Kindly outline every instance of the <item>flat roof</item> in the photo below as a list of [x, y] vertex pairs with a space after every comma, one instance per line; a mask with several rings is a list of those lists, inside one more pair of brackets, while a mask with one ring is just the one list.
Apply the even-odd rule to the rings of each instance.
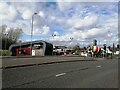
[[[26, 45], [30, 45], [31, 43], [31, 41], [27, 42], [24, 42], [20, 44], [19, 43], [13, 44], [9, 47], [9, 50], [13, 48], [13, 47], [17, 47], [21, 45], [21, 46]], [[52, 46], [52, 44], [42, 40], [35, 40], [37, 41], [32, 41], [32, 44], [43, 43], [47, 44], [51, 44]]]

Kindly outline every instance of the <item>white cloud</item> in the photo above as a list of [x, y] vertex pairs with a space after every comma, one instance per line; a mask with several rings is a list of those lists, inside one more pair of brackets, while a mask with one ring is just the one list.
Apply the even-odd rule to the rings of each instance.
[[43, 26], [43, 34], [45, 35], [49, 34], [50, 29], [51, 28], [47, 26]]
[[[91, 0], [56, 0], [56, 1], [60, 2], [119, 2], [119, 0], [97, 0], [99, 1]], [[1, 0], [1, 2], [48, 2], [50, 1], [46, 0]], [[55, 0], [52, 1], [49, 2], [56, 2], [55, 1]]]
[[50, 19], [50, 20], [54, 20], [53, 21], [57, 18], [55, 16], [51, 16]]
[[40, 27], [33, 30], [33, 34], [36, 35], [48, 35], [50, 31], [50, 27], [45, 25], [46, 26], [44, 26], [40, 28]]
[[[71, 7], [73, 3], [71, 3], [75, 0], [56, 0], [56, 1], [58, 5], [59, 10], [61, 11], [65, 11], [65, 10], [70, 8]], [[68, 1], [69, 1], [69, 2], [68, 3]]]
[[9, 5], [8, 7], [7, 3], [0, 3], [0, 14], [7, 14], [9, 12], [8, 9]]
[[22, 18], [25, 19], [31, 19], [32, 17], [32, 11], [28, 9], [27, 9], [23, 11], [22, 14]]
[[36, 13], [36, 9], [35, 11], [36, 7], [36, 3], [34, 2], [29, 2], [25, 1], [27, 2], [18, 2], [10, 3], [10, 5], [15, 7], [18, 12], [20, 18], [27, 19], [28, 19], [28, 20], [32, 18], [33, 13]]
[[42, 11], [40, 11], [38, 15], [43, 18], [45, 17], [45, 13]]
[[78, 18], [80, 17], [74, 18], [72, 18], [67, 20], [67, 24], [72, 27], [73, 27], [78, 30], [82, 30], [86, 28], [90, 28], [90, 27], [95, 25], [97, 22], [97, 16], [87, 16], [83, 19]]
[[57, 36], [60, 34], [56, 31], [54, 31], [53, 34]]
[[11, 21], [15, 19], [17, 15], [17, 11], [14, 6], [9, 6], [7, 3], [3, 2], [5, 3], [0, 3], [0, 17], [3, 17], [1, 18], [3, 22], [5, 20], [10, 20]]
[[[106, 7], [105, 3], [104, 5], [97, 3], [76, 3], [72, 0], [68, 2], [65, 0], [59, 0], [61, 1], [56, 0], [58, 1], [55, 7], [54, 8], [54, 5], [50, 7], [48, 6], [44, 3], [41, 3], [39, 6], [39, 3], [18, 3], [8, 4], [6, 3], [0, 4], [0, 16], [2, 15], [5, 23], [10, 26], [15, 26], [22, 27], [23, 30], [25, 34], [30, 35], [31, 29], [31, 25], [30, 21], [33, 13], [34, 12], [38, 13], [40, 16], [36, 15], [34, 17], [34, 32], [33, 30], [34, 35], [44, 35], [46, 36], [52, 32], [53, 32], [60, 35], [55, 37], [55, 40], [58, 41], [69, 41], [71, 36], [72, 37], [74, 38], [74, 42], [76, 40], [80, 41], [83, 40], [91, 40], [95, 38], [101, 39], [107, 38], [107, 33], [109, 29], [111, 32], [116, 34], [118, 30], [117, 21], [118, 23], [118, 13], [114, 11], [115, 7], [115, 5], [113, 5], [109, 6], [109, 2]], [[15, 20], [13, 19], [18, 18], [13, 22], [9, 21], [11, 20]], [[111, 37], [114, 36], [112, 33]], [[15, 16], [19, 15], [18, 16], [18, 17]], [[9, 14], [7, 13], [10, 12]], [[107, 10], [107, 14], [106, 12]]]
[[45, 25], [47, 25], [46, 21], [47, 22], [49, 22], [44, 20], [46, 20], [45, 13], [42, 11], [41, 10], [38, 14], [34, 15], [34, 20], [33, 21], [34, 27], [40, 27], [40, 28]]

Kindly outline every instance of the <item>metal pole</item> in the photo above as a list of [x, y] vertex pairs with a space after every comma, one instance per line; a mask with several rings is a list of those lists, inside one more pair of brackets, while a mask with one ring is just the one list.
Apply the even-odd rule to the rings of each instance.
[[[53, 37], [53, 42], [52, 40], [53, 47], [54, 49], [54, 34], [52, 35]], [[54, 54], [52, 51], [52, 56]]]
[[3, 37], [3, 30], [2, 28], [1, 38], [1, 42], [0, 49], [3, 49], [2, 45]]
[[113, 42], [113, 54], [114, 56], [115, 48], [115, 44]]
[[33, 30], [33, 25], [34, 15], [38, 13], [34, 13], [32, 16], [32, 20], [31, 31], [31, 44], [30, 49], [31, 47], [30, 53], [32, 57], [32, 42]]
[[[54, 34], [52, 34], [52, 40], [53, 38], [52, 42], [53, 48], [54, 50]], [[52, 51], [52, 56], [54, 54]]]
[[21, 51], [21, 42], [20, 44], [20, 53]]
[[53, 48], [54, 46], [54, 33], [53, 36], [53, 43], [52, 41], [53, 44]]
[[33, 19], [34, 13], [32, 16], [32, 20], [31, 31], [31, 41], [30, 52], [31, 57], [32, 55], [32, 40], [33, 28]]
[[71, 42], [72, 44], [73, 37], [70, 37], [70, 48], [71, 46]]
[[53, 44], [54, 47], [54, 38], [56, 35], [57, 34], [52, 34], [53, 40], [52, 44]]
[[7, 37], [7, 34], [5, 34], [5, 51], [6, 49], [6, 43], [7, 39], [6, 41]]

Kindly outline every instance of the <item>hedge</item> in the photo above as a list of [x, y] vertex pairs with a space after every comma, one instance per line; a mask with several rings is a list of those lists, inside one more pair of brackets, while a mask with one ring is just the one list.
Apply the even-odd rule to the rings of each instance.
[[0, 50], [0, 55], [3, 56], [9, 56], [9, 50]]

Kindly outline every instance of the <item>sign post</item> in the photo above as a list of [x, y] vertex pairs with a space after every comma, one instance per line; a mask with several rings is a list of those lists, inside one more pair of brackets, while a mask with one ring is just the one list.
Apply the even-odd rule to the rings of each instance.
[[21, 53], [21, 46], [22, 42], [23, 41], [19, 40], [20, 48], [20, 55]]

